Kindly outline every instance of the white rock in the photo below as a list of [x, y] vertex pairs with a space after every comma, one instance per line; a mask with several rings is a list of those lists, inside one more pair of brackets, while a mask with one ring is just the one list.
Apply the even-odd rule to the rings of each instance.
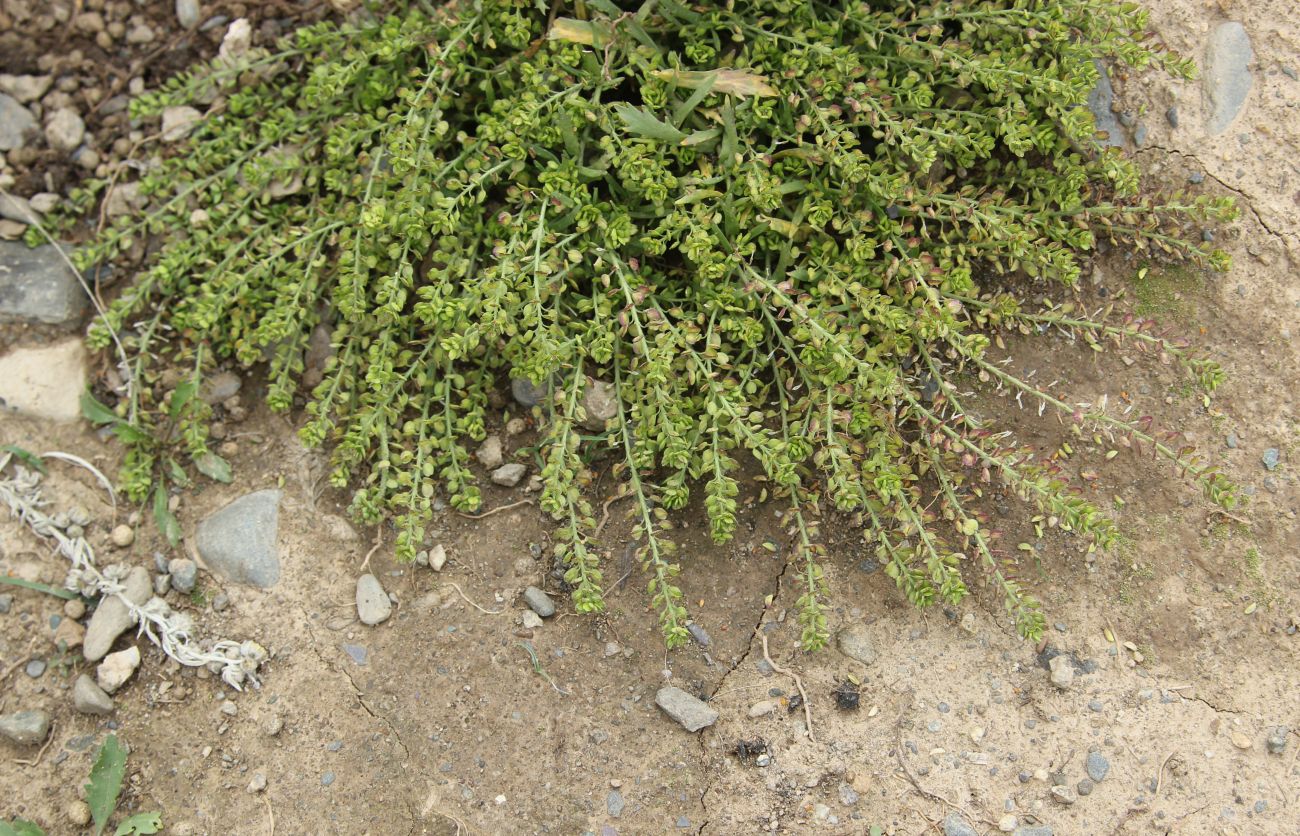
[[392, 604], [378, 579], [373, 574], [365, 574], [358, 579], [356, 587], [356, 604], [359, 620], [364, 624], [371, 626], [377, 625], [388, 619], [392, 612]]
[[68, 152], [75, 150], [83, 141], [86, 131], [84, 122], [78, 113], [69, 108], [59, 108], [52, 113], [46, 121], [45, 128], [45, 137], [50, 146], [57, 150]]
[[28, 103], [41, 98], [52, 86], [54, 79], [52, 75], [18, 75], [0, 74], [0, 92], [9, 95], [21, 103]]
[[446, 564], [448, 557], [445, 547], [441, 544], [437, 544], [430, 549], [428, 555], [428, 561], [430, 568], [436, 571], [441, 571]]
[[194, 27], [200, 22], [202, 15], [202, 11], [200, 5], [199, 0], [176, 0], [175, 5], [175, 11], [177, 20], [181, 27], [188, 29]]
[[1049, 664], [1051, 682], [1057, 687], [1063, 690], [1068, 689], [1073, 682], [1075, 674], [1073, 665], [1069, 657], [1064, 655], [1059, 655], [1052, 658]]
[[526, 466], [520, 463], [511, 463], [503, 465], [492, 472], [490, 477], [492, 482], [498, 485], [509, 487], [516, 487], [525, 475], [527, 470]]
[[504, 453], [502, 441], [498, 435], [490, 435], [485, 439], [476, 452], [476, 457], [482, 466], [490, 470], [498, 469], [504, 462]]
[[104, 202], [104, 209], [106, 217], [110, 219], [136, 212], [143, 208], [148, 202], [147, 196], [141, 194], [140, 182], [118, 183], [108, 193]]
[[85, 386], [86, 374], [86, 355], [81, 339], [74, 338], [48, 346], [16, 349], [0, 358], [0, 404], [3, 408], [36, 417], [59, 421], [72, 421], [80, 418], [80, 396]]
[[536, 613], [531, 610], [525, 610], [521, 617], [521, 626], [526, 629], [538, 629], [544, 625], [542, 618]]
[[749, 718], [759, 718], [770, 714], [774, 712], [776, 708], [776, 703], [772, 700], [762, 700], [751, 706], [748, 712]]
[[247, 53], [251, 46], [251, 26], [248, 20], [244, 18], [238, 18], [230, 24], [219, 49], [219, 58], [227, 60], [235, 59]]
[[124, 523], [115, 527], [112, 531], [110, 537], [112, 544], [120, 548], [129, 547], [134, 541], [135, 533], [131, 526]]
[[202, 119], [204, 115], [195, 108], [187, 106], [171, 106], [164, 109], [161, 118], [161, 131], [163, 142], [175, 142], [185, 138]]
[[585, 416], [582, 422], [583, 427], [593, 432], [602, 432], [607, 430], [608, 422], [618, 415], [619, 407], [616, 388], [609, 382], [591, 379], [584, 390], [581, 403]]
[[22, 197], [5, 193], [0, 195], [0, 218], [18, 222], [24, 224], [33, 224], [40, 220], [40, 214], [29, 200]]
[[125, 650], [110, 654], [101, 662], [96, 671], [97, 683], [100, 688], [108, 694], [113, 694], [123, 686], [132, 676], [141, 664], [141, 656], [138, 647], [132, 646]]

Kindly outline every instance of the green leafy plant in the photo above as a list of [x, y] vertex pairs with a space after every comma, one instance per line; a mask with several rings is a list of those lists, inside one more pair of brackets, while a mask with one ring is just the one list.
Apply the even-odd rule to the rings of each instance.
[[[467, 444], [486, 437], [489, 395], [509, 377], [541, 389], [543, 508], [557, 519], [556, 552], [579, 612], [603, 608], [602, 546], [587, 495], [596, 453], [606, 453], [631, 512], [650, 601], [670, 646], [688, 636], [673, 516], [701, 486], [713, 540], [728, 543], [739, 524], [742, 457], [756, 460], [763, 494], [786, 502], [805, 647], [827, 642], [822, 527], [834, 513], [856, 523], [897, 587], [916, 605], [963, 599], [972, 575], [987, 579], [1022, 635], [1038, 637], [1044, 619], [1019, 580], [1020, 552], [1002, 548], [997, 524], [978, 506], [989, 485], [1003, 485], [1087, 550], [1112, 544], [1116, 529], [1053, 461], [1040, 461], [965, 406], [960, 384], [976, 379], [1061, 414], [1075, 433], [1164, 457], [1225, 507], [1236, 500], [1223, 475], [1174, 436], [1096, 403], [1071, 402], [995, 358], [1000, 332], [1067, 333], [1097, 351], [1122, 341], [1180, 363], [1210, 389], [1220, 370], [1141, 319], [1078, 313], [1071, 305], [1030, 301], [1077, 284], [1083, 260], [1100, 239], [1141, 250], [1149, 261], [1190, 258], [1223, 268], [1227, 258], [1192, 234], [1197, 225], [1234, 217], [1230, 201], [1176, 192], [1144, 197], [1134, 163], [1098, 142], [1085, 102], [1101, 59], [1193, 72], [1148, 37], [1144, 12], [1123, 2], [810, 2], [746, 0], [725, 3], [481, 0], [302, 28], [269, 52], [220, 58], [133, 102], [136, 119], [188, 100], [215, 101], [183, 152], [154, 164], [140, 183], [151, 204], [142, 217], [122, 220], [77, 257], [88, 266], [155, 235], [162, 245], [89, 333], [98, 348], [118, 334], [134, 350], [130, 399], [112, 415], [162, 414], [182, 428], [191, 456], [202, 456], [205, 413], [185, 394], [220, 363], [266, 364], [269, 407], [282, 413], [304, 404], [303, 442], [331, 447], [331, 484], [356, 487], [350, 508], [361, 521], [393, 520], [399, 558], [414, 558], [440, 488], [464, 512], [482, 504]], [[160, 455], [147, 439], [127, 432], [128, 482], [142, 498]], [[329, 328], [332, 355], [309, 395], [301, 392], [307, 348], [317, 326]], [[612, 391], [612, 418], [593, 427], [594, 392]]]
[[[91, 813], [95, 836], [103, 834], [117, 806], [126, 769], [127, 751], [111, 733], [101, 745], [86, 785], [86, 801]], [[146, 836], [162, 832], [162, 816], [156, 812], [134, 814], [121, 821], [114, 831], [114, 836]], [[45, 836], [45, 831], [33, 822], [16, 818], [7, 823], [0, 820], [0, 836]]]

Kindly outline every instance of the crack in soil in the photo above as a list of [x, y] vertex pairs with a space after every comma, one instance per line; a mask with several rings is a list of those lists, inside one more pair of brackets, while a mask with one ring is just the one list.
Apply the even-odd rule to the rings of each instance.
[[1285, 249], [1290, 253], [1291, 247], [1285, 235], [1273, 229], [1264, 219], [1255, 206], [1255, 199], [1247, 192], [1231, 185], [1210, 172], [1209, 168], [1194, 154], [1158, 145], [1151, 145], [1138, 151], [1137, 155], [1151, 151], [1158, 151], [1194, 161], [1205, 176], [1216, 183], [1224, 189], [1229, 191], [1241, 198], [1244, 205], [1260, 226], [1270, 235], [1282, 243]]
[[[760, 607], [743, 654], [734, 662], [718, 681], [717, 685], [709, 694], [710, 701], [721, 691], [727, 679], [746, 662], [753, 652], [758, 633], [762, 626], [768, 607], [764, 602]], [[709, 825], [707, 796], [713, 790], [716, 778], [706, 783], [700, 794], [699, 799], [706, 816], [695, 832], [697, 836], [702, 836]], [[774, 580], [774, 587], [771, 600], [775, 602], [780, 599], [783, 581], [793, 561], [787, 559]], [[707, 759], [708, 755], [703, 734], [699, 739], [702, 759]]]
[[312, 651], [320, 663], [328, 670], [332, 670], [342, 675], [348, 682], [351, 688], [353, 696], [364, 711], [374, 719], [386, 726], [404, 754], [403, 761], [410, 761], [410, 751], [401, 734], [389, 718], [384, 714], [373, 709], [365, 700], [364, 693], [357, 684], [349, 671], [345, 668], [331, 664], [321, 652], [321, 646], [305, 612], [299, 607], [300, 612], [304, 615], [304, 626], [311, 640]]

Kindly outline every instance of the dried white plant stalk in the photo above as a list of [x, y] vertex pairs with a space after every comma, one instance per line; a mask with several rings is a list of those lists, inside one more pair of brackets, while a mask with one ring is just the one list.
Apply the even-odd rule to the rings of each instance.
[[201, 644], [194, 639], [194, 623], [188, 614], [176, 611], [162, 598], [154, 596], [143, 605], [137, 605], [125, 598], [123, 582], [130, 567], [116, 563], [101, 570], [96, 566], [94, 550], [83, 536], [69, 537], [56, 517], [68, 518], [65, 514], [47, 515], [42, 508], [49, 506], [40, 493], [41, 474], [14, 462], [9, 477], [4, 474], [14, 456], [10, 452], [0, 453], [0, 497], [12, 513], [37, 536], [55, 541], [58, 552], [72, 563], [63, 586], [86, 597], [115, 596], [125, 604], [137, 627], [137, 635], [144, 635], [169, 657], [188, 667], [205, 666], [237, 691], [246, 683], [260, 687], [257, 671], [269, 655], [261, 645], [251, 640], [240, 642], [225, 640]]

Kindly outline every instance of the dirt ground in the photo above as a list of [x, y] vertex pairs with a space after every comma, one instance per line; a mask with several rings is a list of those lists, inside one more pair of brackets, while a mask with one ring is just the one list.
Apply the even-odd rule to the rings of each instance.
[[[345, 494], [321, 487], [322, 458], [299, 447], [292, 423], [256, 408], [240, 428], [233, 486], [206, 484], [184, 495], [178, 513], [186, 532], [236, 495], [279, 486], [281, 582], [269, 592], [201, 577], [199, 595], [168, 600], [195, 613], [202, 635], [256, 639], [272, 652], [261, 689], [237, 693], [190, 669], [179, 670], [141, 639], [145, 662], [107, 719], [73, 712], [70, 686], [91, 665], [53, 653], [46, 627], [63, 602], [21, 589], [0, 624], [1, 713], [37, 705], [56, 717], [43, 755], [0, 745], [0, 814], [31, 817], [52, 833], [75, 833], [63, 810], [78, 797], [97, 744], [112, 728], [132, 749], [122, 810], [162, 810], [169, 834], [698, 833], [935, 834], [955, 812], [980, 834], [1015, 825], [1033, 833], [1283, 834], [1300, 832], [1300, 534], [1297, 486], [1300, 295], [1300, 31], [1291, 0], [1152, 0], [1154, 30], [1177, 51], [1200, 58], [1210, 29], [1224, 20], [1241, 20], [1252, 39], [1254, 84], [1242, 113], [1225, 134], [1206, 136], [1200, 82], [1174, 82], [1154, 72], [1117, 80], [1118, 101], [1150, 130], [1140, 154], [1157, 186], [1236, 195], [1244, 210], [1238, 226], [1218, 233], [1235, 262], [1227, 274], [1156, 269], [1137, 282], [1140, 258], [1113, 251], [1099, 260], [1084, 301], [1118, 297], [1208, 347], [1230, 376], [1208, 407], [1168, 368], [1136, 351], [1097, 355], [1062, 341], [1007, 346], [1016, 363], [1082, 401], [1108, 396], [1184, 433], [1252, 495], [1245, 508], [1225, 517], [1157, 461], [1079, 445], [1065, 468], [1098, 470], [1094, 499], [1111, 509], [1125, 536], [1121, 548], [1087, 561], [1078, 542], [1055, 532], [1036, 539], [1016, 501], [993, 498], [990, 509], [1008, 541], [1039, 545], [1022, 578], [1043, 601], [1050, 625], [1045, 652], [1015, 636], [993, 595], [981, 589], [960, 609], [913, 610], [868, 557], [851, 519], [827, 520], [832, 631], [858, 626], [875, 649], [867, 664], [839, 652], [800, 653], [777, 506], [746, 487], [744, 525], [733, 546], [713, 547], [698, 517], [682, 532], [683, 590], [712, 644], [665, 653], [635, 569], [600, 617], [577, 617], [567, 608], [532, 631], [520, 627], [524, 586], [557, 587], [548, 570], [549, 522], [529, 504], [478, 521], [441, 511], [431, 536], [451, 557], [442, 572], [393, 563], [390, 534], [369, 565], [399, 602], [392, 619], [373, 629], [356, 621], [355, 582], [375, 535], [344, 520]], [[112, 509], [84, 471], [56, 464], [45, 492], [62, 505], [85, 505], [95, 518], [89, 537], [105, 557], [148, 566], [165, 546], [146, 523], [128, 551], [108, 546]], [[74, 452], [113, 472], [118, 452], [87, 427], [2, 418], [0, 443]], [[59, 584], [62, 560], [8, 518], [0, 519], [0, 570]], [[1067, 437], [1059, 424], [988, 391], [980, 406], [1007, 417], [1018, 438], [1048, 455]], [[688, 734], [654, 706], [655, 691], [666, 683], [708, 697], [720, 720], [699, 734]], [[616, 503], [604, 534], [611, 581], [625, 573], [629, 526]], [[1046, 657], [1072, 653], [1082, 671], [1067, 690], [1050, 683]], [[1110, 771], [1086, 796], [1076, 793], [1091, 751], [1107, 759]], [[851, 675], [862, 683], [858, 710], [839, 709], [831, 691]], [[487, 485], [486, 509], [528, 498], [527, 493]], [[1291, 728], [1283, 754], [1268, 752], [1266, 739], [1277, 725]], [[11, 664], [47, 658], [51, 669], [35, 680]], [[256, 404], [261, 382], [245, 378], [244, 403]], [[1272, 472], [1261, 462], [1267, 448], [1279, 449], [1282, 463]], [[522, 642], [534, 645], [544, 677], [536, 673]], [[506, 439], [510, 451], [532, 442], [528, 433]], [[789, 702], [803, 686], [810, 712]], [[750, 709], [766, 700], [775, 710], [754, 718]], [[1176, 104], [1180, 128], [1163, 115]], [[247, 789], [260, 772], [265, 790]]]

